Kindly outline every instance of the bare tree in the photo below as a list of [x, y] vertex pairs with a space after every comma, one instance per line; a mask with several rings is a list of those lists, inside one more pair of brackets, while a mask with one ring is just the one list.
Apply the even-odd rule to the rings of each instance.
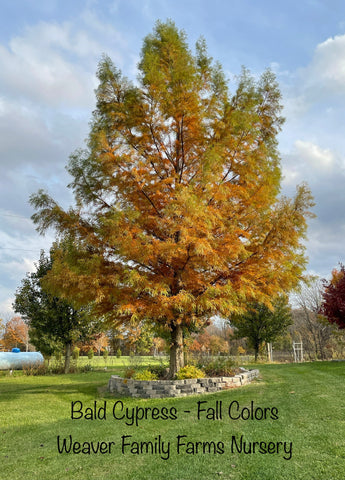
[[318, 276], [310, 276], [307, 281], [301, 285], [299, 292], [295, 295], [294, 299], [299, 309], [294, 312], [294, 331], [292, 335], [299, 333], [303, 341], [305, 350], [313, 350], [316, 358], [323, 359], [327, 358], [327, 346], [334, 332], [334, 327], [327, 322], [323, 316], [319, 314], [322, 301], [322, 296], [324, 288], [322, 281]]

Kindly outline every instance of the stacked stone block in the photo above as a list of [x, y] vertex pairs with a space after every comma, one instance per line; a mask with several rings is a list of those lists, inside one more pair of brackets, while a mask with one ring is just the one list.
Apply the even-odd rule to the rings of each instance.
[[225, 389], [237, 387], [248, 384], [259, 375], [259, 370], [252, 370], [248, 371], [243, 368], [241, 373], [232, 377], [221, 377], [175, 380], [167, 380], [145, 381], [141, 380], [127, 379], [114, 375], [109, 380], [108, 388], [111, 393], [134, 397], [147, 398], [181, 397], [196, 394], [201, 394], [215, 392]]

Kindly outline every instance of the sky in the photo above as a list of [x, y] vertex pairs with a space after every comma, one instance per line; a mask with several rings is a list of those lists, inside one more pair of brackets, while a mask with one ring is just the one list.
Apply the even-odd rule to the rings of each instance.
[[171, 18], [187, 35], [191, 48], [201, 35], [205, 38], [210, 55], [221, 63], [229, 81], [230, 91], [235, 89], [237, 76], [244, 65], [256, 77], [269, 67], [275, 72], [283, 97], [285, 123], [279, 137], [279, 149], [283, 174], [282, 193], [292, 196], [298, 183], [307, 182], [314, 196], [316, 218], [309, 221], [308, 238], [305, 243], [309, 260], [307, 273], [326, 278], [345, 258], [345, 3], [341, 0], [288, 0], [284, 3], [273, 0], [73, 0], [2, 0], [0, 22], [0, 317], [9, 317], [15, 292], [27, 272], [34, 271], [41, 249], [48, 251], [54, 238], [54, 231], [49, 232], [43, 237], [37, 233], [30, 218], [34, 212], [28, 201], [31, 194], [43, 188], [65, 208], [74, 203], [71, 193], [66, 187], [71, 180], [65, 170], [70, 154], [84, 145], [95, 103], [96, 73], [98, 64], [103, 54], [108, 54], [125, 76], [135, 81], [143, 38], [152, 31], [156, 21]]

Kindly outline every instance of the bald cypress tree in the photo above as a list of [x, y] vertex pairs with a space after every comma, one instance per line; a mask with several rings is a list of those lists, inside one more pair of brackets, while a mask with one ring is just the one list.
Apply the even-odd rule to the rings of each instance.
[[304, 269], [305, 259], [301, 241], [306, 233], [306, 217], [312, 202], [309, 190], [303, 185], [298, 187], [295, 199], [279, 198], [281, 174], [276, 138], [283, 122], [281, 115], [281, 96], [273, 74], [267, 70], [257, 82], [244, 69], [233, 94], [229, 90], [221, 66], [209, 57], [204, 40], [198, 41], [194, 54], [188, 47], [185, 33], [178, 30], [173, 22], [157, 23], [153, 32], [144, 39], [139, 66], [138, 86], [130, 83], [107, 56], [100, 62], [98, 73], [97, 104], [86, 149], [72, 154], [68, 169], [73, 179], [70, 186], [75, 194], [75, 206], [66, 212], [42, 190], [30, 199], [36, 210], [33, 218], [42, 233], [52, 225], [69, 240], [69, 251], [57, 252], [52, 270], [46, 280], [52, 287], [81, 304], [92, 302], [97, 314], [105, 314], [116, 323], [146, 320], [166, 330], [170, 336], [170, 372], [172, 376], [183, 366], [183, 335], [185, 331], [199, 329], [214, 313], [228, 317], [232, 312], [242, 312], [246, 302], [252, 300], [269, 303], [272, 295], [293, 288]]

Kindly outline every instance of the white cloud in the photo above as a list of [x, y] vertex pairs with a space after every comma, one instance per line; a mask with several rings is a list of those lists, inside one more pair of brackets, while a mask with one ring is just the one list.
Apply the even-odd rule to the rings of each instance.
[[[22, 218], [19, 216], [7, 217], [1, 213], [0, 214], [2, 223], [4, 227], [0, 232], [0, 258], [6, 257], [10, 259], [8, 264], [13, 266], [18, 263], [18, 268], [22, 269], [23, 265], [27, 265], [27, 262], [31, 262], [30, 258], [38, 258], [41, 249], [50, 248], [53, 238], [49, 233], [45, 237], [39, 236], [35, 229], [34, 224], [27, 218]], [[20, 257], [20, 262], [18, 259]]]
[[[0, 146], [0, 154], [2, 161], [2, 166], [6, 168], [13, 168], [14, 165], [23, 164], [27, 164], [33, 162], [37, 164], [44, 163], [48, 152], [53, 153], [51, 142], [51, 134], [44, 119], [35, 108], [30, 108], [19, 102], [13, 102], [3, 101], [0, 110], [0, 135], [2, 140]], [[45, 151], [46, 155], [42, 156]]]
[[294, 142], [292, 152], [284, 156], [283, 165], [283, 178], [284, 176], [283, 186], [288, 188], [301, 182], [306, 181], [311, 185], [317, 186], [320, 181], [323, 182], [325, 178], [333, 175], [336, 169], [343, 174], [340, 160], [336, 154], [329, 149], [321, 147], [314, 142], [299, 139]]
[[[313, 221], [312, 237], [317, 244], [316, 239], [321, 239], [324, 243], [324, 247], [327, 251], [333, 245], [338, 244], [338, 249], [342, 250], [344, 245], [343, 236], [345, 229], [345, 211], [343, 207], [345, 204], [345, 191], [343, 187], [345, 180], [345, 170], [342, 159], [336, 152], [329, 149], [320, 147], [319, 145], [310, 141], [301, 140], [297, 140], [291, 152], [283, 157], [283, 173], [285, 176], [283, 183], [283, 187], [286, 193], [292, 195], [292, 187], [301, 182], [307, 182], [314, 197], [316, 205], [313, 209], [318, 219]], [[311, 249], [312, 244], [310, 241], [309, 245]]]
[[290, 186], [294, 186], [300, 182], [300, 175], [298, 171], [296, 170], [292, 170], [290, 166], [290, 168], [283, 166], [282, 170], [283, 176], [283, 184], [285, 187]]
[[302, 160], [310, 167], [316, 170], [321, 170], [329, 169], [333, 168], [336, 162], [336, 158], [333, 152], [328, 149], [324, 149], [317, 145], [311, 142], [307, 141], [297, 140], [295, 143], [296, 155], [300, 156]]
[[[286, 121], [283, 137], [287, 143], [287, 137], [290, 133], [290, 139], [293, 140], [300, 135], [299, 130], [303, 129], [305, 135], [313, 136], [313, 141], [322, 137], [326, 143], [332, 142], [333, 147], [335, 142], [344, 144], [342, 130], [342, 122], [345, 99], [345, 35], [338, 35], [329, 38], [315, 46], [312, 59], [304, 66], [292, 72], [280, 71], [279, 65], [272, 63], [272, 67], [279, 79], [283, 94], [284, 114]], [[340, 150], [344, 149], [342, 144]]]
[[319, 76], [319, 81], [323, 82], [325, 86], [336, 89], [338, 93], [340, 88], [345, 94], [345, 35], [330, 38], [317, 46], [314, 58], [311, 67]]
[[300, 70], [301, 83], [301, 87], [307, 94], [309, 101], [318, 102], [329, 96], [343, 97], [345, 93], [345, 35], [337, 35], [326, 40], [316, 46], [313, 58], [307, 67]]
[[[34, 26], [27, 27], [22, 35], [12, 38], [8, 46], [0, 46], [0, 62], [1, 66], [0, 85], [3, 92], [13, 98], [22, 97], [38, 104], [47, 106], [90, 107], [93, 101], [93, 89], [95, 85], [95, 78], [90, 68], [95, 69], [95, 64], [89, 61], [100, 55], [102, 48], [83, 31], [74, 32], [71, 25], [67, 23], [61, 25], [42, 22]], [[75, 61], [75, 56], [88, 58], [88, 65]]]
[[[14, 313], [12, 308], [12, 304], [14, 300], [14, 296], [10, 296], [6, 298], [5, 298], [1, 301], [0, 302], [0, 318], [1, 318], [6, 321], [5, 322], [14, 316]], [[3, 289], [3, 294], [4, 296], [6, 291], [7, 290]]]
[[26, 273], [31, 272], [33, 272], [35, 269], [34, 261], [31, 259], [24, 257], [25, 258], [14, 260], [8, 262], [6, 270], [8, 271], [9, 277], [10, 279], [15, 280], [21, 275], [23, 279], [24, 278]]
[[43, 169], [46, 175], [52, 174], [58, 170], [63, 171], [69, 154], [76, 148], [81, 147], [87, 132], [87, 120], [91, 113], [87, 111], [83, 118], [77, 118], [57, 110], [42, 109], [34, 105], [14, 100], [1, 100], [0, 105], [0, 155], [1, 161], [0, 170], [10, 171], [19, 166], [27, 170], [20, 174], [26, 173], [29, 166], [37, 173]]

